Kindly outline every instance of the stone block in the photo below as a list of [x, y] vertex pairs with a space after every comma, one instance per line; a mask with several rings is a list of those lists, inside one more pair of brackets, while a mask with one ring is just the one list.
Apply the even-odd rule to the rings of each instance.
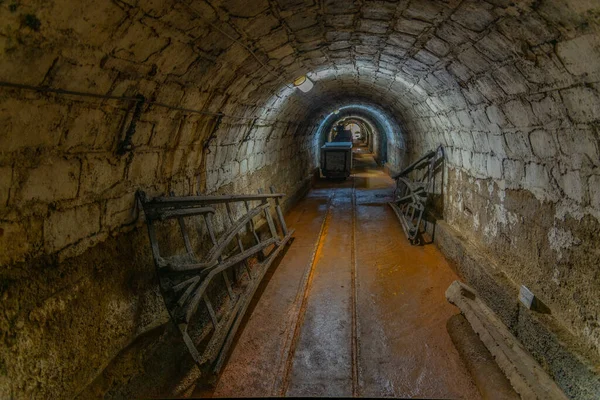
[[274, 16], [270, 13], [264, 13], [252, 19], [250, 23], [246, 19], [241, 19], [236, 22], [241, 28], [250, 38], [255, 39], [259, 38], [267, 34], [280, 25], [280, 21]]
[[314, 5], [314, 1], [312, 0], [276, 0], [276, 1], [281, 9], [285, 11], [293, 10], [298, 9], [303, 9], [310, 6]]
[[508, 121], [507, 120], [502, 110], [496, 105], [490, 105], [490, 106], [486, 108], [486, 114], [491, 123], [498, 125], [500, 127], [504, 127], [506, 126]]
[[341, 14], [352, 13], [358, 11], [358, 5], [355, 1], [351, 0], [325, 0], [324, 5], [325, 13], [337, 14]]
[[516, 159], [524, 159], [531, 156], [531, 150], [527, 134], [523, 132], [517, 131], [504, 132], [506, 133], [504, 135], [507, 147], [507, 153], [511, 158]]
[[548, 170], [546, 166], [541, 164], [533, 163], [526, 163], [525, 166], [525, 174], [523, 180], [523, 184], [526, 189], [539, 188], [539, 189], [548, 190], [550, 189], [550, 175]]
[[530, 100], [533, 112], [541, 123], [544, 124], [556, 121], [561, 121], [567, 118], [566, 110], [558, 93], [554, 92], [549, 94], [538, 100]]
[[269, 4], [267, 0], [257, 0], [249, 3], [245, 0], [224, 0], [220, 5], [231, 14], [238, 17], [242, 17], [246, 18], [250, 17], [254, 17], [260, 14], [269, 8]]
[[578, 171], [566, 171], [564, 174], [560, 175], [557, 168], [553, 169], [555, 181], [557, 181], [564, 194], [569, 198], [579, 203], [583, 202], [585, 194], [585, 188], [582, 183], [580, 175]]
[[134, 22], [129, 27], [125, 33], [119, 37], [115, 47], [113, 51], [116, 56], [120, 58], [136, 62], [142, 62], [152, 55], [165, 47], [169, 42], [168, 37], [159, 37], [157, 33], [140, 22]]
[[90, 236], [100, 231], [100, 208], [99, 204], [91, 204], [70, 209], [52, 212], [44, 224], [44, 237], [45, 247], [48, 252], [54, 252], [59, 250], [82, 239]]
[[4, 208], [7, 204], [9, 199], [10, 191], [12, 183], [12, 176], [13, 172], [11, 167], [0, 167], [0, 209]]
[[171, 105], [179, 105], [184, 95], [184, 91], [180, 85], [176, 84], [165, 83], [160, 85], [156, 101], [164, 103]]
[[159, 153], [152, 152], [148, 153], [140, 153], [136, 152], [130, 165], [127, 172], [127, 179], [134, 185], [138, 185], [151, 184], [155, 182], [157, 178], [157, 173], [159, 165], [159, 159], [160, 161]]
[[375, 20], [368, 20], [364, 19], [360, 21], [359, 28], [360, 31], [365, 32], [378, 34], [382, 34], [387, 32], [389, 26], [389, 22], [385, 21]]
[[99, 194], [117, 185], [123, 181], [124, 173], [126, 164], [124, 159], [116, 158], [88, 156], [83, 163], [80, 194]]
[[600, 211], [600, 175], [593, 175], [588, 178], [587, 185], [589, 193], [590, 205], [597, 210]]
[[240, 174], [243, 175], [247, 174], [248, 170], [248, 161], [247, 159], [243, 159], [240, 163]]
[[113, 231], [121, 226], [133, 223], [138, 213], [136, 201], [134, 193], [129, 193], [116, 199], [108, 199], [106, 203], [106, 210], [103, 219], [103, 229]]
[[70, 62], [59, 62], [52, 69], [53, 79], [52, 84], [62, 89], [77, 91], [103, 93], [107, 93], [110, 89], [115, 79], [118, 75], [116, 71], [104, 69], [92, 64], [88, 65], [75, 64]]
[[491, 77], [487, 76], [483, 76], [475, 81], [475, 85], [485, 98], [490, 102], [494, 103], [498, 103], [506, 96], [505, 93]]
[[150, 147], [157, 148], [172, 147], [174, 146], [178, 131], [181, 123], [179, 120], [175, 120], [168, 118], [160, 118], [154, 125], [154, 130], [150, 142]]
[[487, 171], [490, 178], [497, 179], [502, 179], [503, 169], [503, 161], [501, 158], [494, 156], [489, 156], [486, 158], [487, 164]]
[[451, 19], [467, 29], [478, 32], [482, 31], [491, 23], [495, 20], [495, 17], [491, 10], [491, 6], [486, 3], [485, 7], [480, 1], [469, 0], [462, 3], [461, 4], [452, 15]]
[[516, 127], [529, 127], [537, 124], [537, 119], [533, 113], [532, 109], [530, 104], [520, 99], [515, 99], [504, 104], [502, 108], [509, 121]]
[[5, 266], [15, 262], [23, 261], [26, 254], [32, 250], [31, 242], [28, 236], [27, 229], [25, 225], [19, 222], [0, 221], [0, 266]]
[[294, 35], [297, 41], [301, 43], [308, 43], [317, 40], [321, 39], [325, 33], [324, 28], [319, 25], [314, 25], [309, 28], [307, 28], [297, 31]]
[[514, 183], [520, 183], [523, 178], [525, 172], [524, 165], [523, 161], [516, 160], [504, 159], [502, 163], [503, 163], [503, 178], [508, 181]]
[[463, 27], [459, 24], [455, 22], [450, 21], [446, 21], [438, 26], [436, 32], [436, 36], [442, 38], [452, 46], [456, 48], [456, 47], [460, 46], [465, 43], [470, 42], [476, 38], [477, 36], [476, 32], [471, 31]]
[[47, 159], [39, 167], [29, 170], [24, 182], [21, 186], [18, 198], [22, 201], [28, 201], [33, 200], [46, 202], [50, 202], [75, 198], [78, 193], [80, 169], [80, 161], [75, 159], [70, 160], [64, 159]]
[[589, 87], [582, 87], [581, 86], [563, 90], [562, 89], [561, 94], [569, 115], [574, 121], [584, 123], [591, 122], [600, 119], [600, 96], [597, 91]]
[[556, 145], [552, 133], [542, 129], [538, 129], [533, 131], [529, 134], [529, 140], [531, 144], [532, 150], [534, 155], [543, 159], [547, 158], [551, 158], [555, 156], [557, 152]]
[[367, 19], [389, 20], [393, 17], [395, 10], [395, 4], [388, 2], [380, 1], [365, 1], [363, 5], [361, 12], [363, 17]]
[[499, 28], [504, 35], [515, 42], [520, 41], [524, 41], [531, 46], [537, 46], [551, 41], [557, 38], [560, 34], [556, 28], [552, 27], [537, 13], [526, 13], [516, 16], [506, 16], [498, 21]]
[[172, 40], [168, 47], [164, 49], [153, 59], [160, 72], [164, 74], [174, 74], [180, 76], [187, 72], [191, 64], [196, 60], [197, 56], [192, 46], [186, 43], [174, 40]]
[[2, 128], [0, 131], [0, 143], [2, 143], [2, 151], [6, 152], [10, 152], [29, 147], [37, 148], [40, 147], [51, 147], [56, 146], [59, 142], [61, 134], [60, 128], [64, 117], [67, 113], [68, 107], [57, 104], [47, 104], [42, 101], [22, 100], [10, 98], [0, 102], [0, 125]]
[[565, 160], [575, 168], [580, 168], [584, 164], [592, 163], [594, 165], [600, 165], [600, 154], [597, 140], [592, 129], [566, 129], [558, 131], [557, 135], [560, 152], [566, 156]]
[[490, 128], [490, 122], [486, 114], [484, 107], [479, 107], [474, 109], [469, 113], [471, 118], [473, 122], [473, 126], [475, 130], [483, 132], [487, 132]]
[[[74, 106], [69, 119], [65, 126], [65, 131], [60, 143], [61, 146], [67, 150], [83, 151], [94, 148], [96, 137], [102, 126], [106, 124], [105, 120], [106, 116], [102, 110], [79, 108]], [[120, 132], [114, 132], [114, 137], [117, 138]]]
[[450, 51], [450, 46], [446, 42], [439, 38], [434, 36], [425, 44], [425, 48], [430, 51], [436, 55], [440, 57], [447, 55]]
[[506, 37], [496, 31], [491, 31], [491, 32], [478, 41], [475, 46], [479, 51], [491, 60], [498, 62], [501, 62], [514, 54], [513, 45]]
[[414, 55], [415, 59], [422, 63], [427, 65], [432, 66], [439, 62], [439, 58], [428, 51], [426, 50], [421, 50]]
[[412, 19], [425, 21], [432, 22], [437, 19], [441, 18], [446, 10], [443, 5], [431, 0], [427, 0], [425, 1], [411, 2], [406, 10], [404, 10], [403, 15], [407, 17]]
[[285, 45], [278, 48], [268, 53], [269, 58], [274, 59], [281, 59], [287, 56], [294, 54], [294, 48], [289, 44], [285, 44]]
[[492, 74], [495, 80], [505, 93], [512, 95], [528, 92], [527, 82], [518, 70], [512, 65], [507, 65], [509, 66], [502, 67], [494, 71]]
[[592, 77], [600, 77], [600, 71], [598, 67], [600, 64], [600, 37], [596, 34], [588, 34], [569, 40], [557, 43], [556, 51], [558, 56], [567, 70], [574, 75], [589, 75]]
[[2, 79], [6, 81], [18, 82], [23, 84], [38, 85], [42, 83], [53, 64], [56, 60], [56, 53], [48, 51], [44, 46], [22, 46], [17, 44], [18, 42], [14, 37], [10, 37], [7, 33], [11, 22], [16, 29], [22, 23], [19, 19], [19, 13], [12, 14], [15, 20], [11, 21], [7, 18], [8, 12], [7, 11], [2, 14], [4, 26], [8, 28], [0, 39], [0, 48], [3, 55], [0, 59], [0, 71], [2, 71]]
[[325, 19], [326, 25], [337, 29], [344, 28], [348, 28], [353, 26], [355, 15], [351, 14], [344, 14], [340, 15], [327, 15]]
[[395, 30], [403, 33], [416, 36], [418, 35], [431, 25], [428, 23], [421, 21], [401, 18], [399, 18], [394, 27]]

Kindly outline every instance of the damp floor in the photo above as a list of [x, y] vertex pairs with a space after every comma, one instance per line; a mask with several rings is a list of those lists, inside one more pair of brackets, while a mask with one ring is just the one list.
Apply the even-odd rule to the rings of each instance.
[[279, 263], [272, 267], [261, 287], [226, 365], [213, 390], [194, 393], [198, 396], [229, 397], [286, 396], [345, 396], [420, 398], [476, 399], [481, 398], [446, 331], [446, 320], [459, 311], [444, 298], [445, 289], [457, 278], [435, 245], [411, 246], [388, 203], [393, 193], [393, 181], [376, 163], [366, 147], [355, 148], [353, 175], [344, 181], [321, 180], [286, 216], [287, 224], [296, 229], [293, 241]]

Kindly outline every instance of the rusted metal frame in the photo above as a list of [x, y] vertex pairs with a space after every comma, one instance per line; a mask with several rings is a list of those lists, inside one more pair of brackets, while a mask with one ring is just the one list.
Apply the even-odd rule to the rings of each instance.
[[[183, 292], [177, 301], [177, 307], [167, 306], [172, 319], [177, 323], [190, 354], [199, 365], [217, 360], [215, 371], [220, 369], [244, 314], [259, 284], [270, 265], [293, 234], [293, 230], [288, 231], [279, 202], [280, 194], [274, 193], [267, 195], [260, 195], [239, 196], [194, 196], [192, 201], [171, 197], [161, 198], [160, 202], [150, 201], [144, 196], [139, 196], [148, 217], [148, 228], [153, 254], [157, 267], [170, 266], [169, 274], [197, 271], [197, 275], [169, 288], [174, 292]], [[163, 259], [160, 255], [153, 219], [178, 218], [188, 255], [195, 259], [183, 217], [202, 214], [213, 246], [209, 252], [212, 258], [209, 262], [197, 263], [182, 263], [176, 260]], [[244, 261], [249, 274], [250, 284], [241, 296], [235, 301], [232, 295], [230, 283], [224, 276], [233, 304], [220, 320], [206, 292], [207, 288], [217, 275], [236, 265]], [[189, 322], [196, 312], [201, 301], [205, 302], [214, 330], [208, 345], [201, 356], [187, 331]], [[211, 218], [215, 212], [214, 208], [204, 206], [207, 201], [226, 204], [227, 214], [231, 225], [221, 240], [217, 240]], [[245, 261], [254, 254], [260, 253], [273, 244], [275, 247], [263, 261], [255, 268], [259, 272], [253, 277]], [[265, 211], [265, 217], [272, 237], [262, 242], [257, 233], [253, 218]], [[250, 227], [257, 244], [245, 250], [239, 233], [245, 225]], [[234, 221], [229, 203], [235, 201], [244, 202], [247, 213], [241, 220]], [[279, 237], [270, 212], [269, 198], [275, 198], [277, 214], [284, 236]], [[235, 237], [240, 253], [222, 260], [222, 253], [227, 246]], [[262, 201], [257, 207], [250, 209], [248, 201]]]
[[[279, 222], [280, 225], [284, 236], [288, 236], [288, 230], [283, 214], [280, 204], [280, 198], [276, 196], [275, 201], [276, 206], [275, 207]], [[272, 185], [270, 188], [271, 193], [275, 193], [275, 189]]]
[[[213, 247], [209, 253], [209, 255], [218, 247], [218, 243], [213, 229], [212, 222], [211, 214], [206, 214], [208, 215], [204, 215], [205, 221]], [[223, 270], [222, 275], [225, 282], [228, 293], [231, 300], [234, 300], [234, 296], [233, 292], [227, 273]], [[213, 259], [213, 257], [207, 258], [211, 261], [216, 261], [220, 263], [222, 260], [221, 254], [224, 249], [224, 246]]]
[[160, 255], [160, 251], [156, 234], [155, 228], [153, 225], [152, 220], [147, 220], [147, 227], [149, 235], [153, 257], [155, 262], [158, 267], [163, 267], [164, 261]]
[[[275, 238], [271, 238], [248, 249], [242, 254], [238, 254], [227, 259], [223, 263], [216, 268], [220, 268], [217, 271], [204, 269], [196, 282], [191, 282], [192, 278], [173, 287], [182, 288], [179, 286], [189, 281], [190, 285], [184, 294], [180, 298], [177, 303], [179, 307], [173, 312], [172, 316], [173, 320], [189, 322], [193, 313], [195, 313], [200, 302], [203, 298], [204, 292], [214, 277], [220, 272], [222, 272], [273, 244], [280, 246], [283, 242], [278, 242]], [[187, 306], [183, 306], [192, 293], [194, 294]]]
[[215, 330], [218, 328], [218, 319], [215, 312], [211, 302], [206, 293], [203, 293], [202, 298], [203, 299], [209, 313], [213, 326]]
[[[240, 255], [233, 256], [224, 261], [223, 264], [218, 266], [211, 270], [196, 290], [186, 309], [185, 316], [185, 321], [189, 322], [192, 316], [196, 311], [202, 296], [214, 277], [218, 274], [247, 258], [248, 254], [238, 254]], [[250, 253], [254, 254], [272, 244], [276, 244], [277, 240], [275, 238], [271, 238], [258, 245], [256, 245], [246, 251], [246, 253]]]
[[[183, 211], [181, 210], [175, 210], [169, 213], [173, 217], [177, 216], [177, 218], [180, 229], [181, 234], [183, 238], [185, 247], [187, 252], [191, 259], [197, 259], [194, 252], [188, 235], [183, 216], [176, 211]], [[200, 208], [202, 209], [196, 209], [193, 211], [200, 211], [200, 215], [205, 212], [209, 213], [212, 212], [214, 213], [214, 209]], [[171, 196], [175, 195], [171, 192]]]
[[[173, 264], [168, 266], [170, 271], [175, 272], [189, 272], [201, 270], [210, 272], [214, 268], [219, 267], [218, 261], [214, 262], [216, 263], [211, 264], [205, 263], [187, 264], [183, 263], [177, 264]], [[265, 243], [269, 244], [278, 243], [277, 238], [272, 238], [268, 241], [262, 242], [246, 250], [242, 253], [229, 257], [223, 261], [224, 265], [235, 259], [238, 262], [253, 255], [262, 250], [266, 247]], [[243, 257], [242, 258], [238, 260], [239, 257]]]
[[[274, 224], [270, 211], [270, 207], [268, 201], [268, 199], [263, 199], [262, 204], [263, 207], [265, 207], [265, 211], [264, 211], [267, 222], [271, 235], [271, 237], [277, 238], [279, 241], [279, 236], [275, 227]], [[259, 193], [262, 194], [263, 190], [264, 189], [259, 189]]]
[[[232, 215], [232, 212], [230, 203], [225, 203], [226, 207], [226, 211], [230, 224], [230, 226], [234, 226], [235, 222]], [[244, 248], [240, 234], [238, 229], [236, 233], [237, 246], [241, 253], [244, 253]], [[247, 273], [249, 278], [252, 279], [252, 277], [250, 269], [247, 261], [246, 258], [243, 262], [244, 267]]]
[[283, 247], [283, 245], [287, 243], [291, 237], [292, 232], [282, 240], [282, 244], [275, 249], [258, 267], [259, 273], [256, 279], [253, 279], [251, 285], [241, 297], [227, 319], [222, 319], [218, 330], [210, 340], [199, 363], [213, 363], [217, 358], [213, 371], [217, 373], [220, 369], [244, 314], [254, 294], [266, 272]]
[[161, 221], [174, 218], [180, 218], [199, 215], [206, 214], [215, 214], [215, 209], [211, 207], [194, 207], [192, 208], [181, 209], [173, 210], [172, 209], [166, 210], [154, 210], [149, 213], [153, 219]]
[[264, 203], [251, 210], [232, 227], [226, 232], [222, 240], [218, 244], [214, 236], [214, 232], [211, 236], [211, 240], [215, 239], [214, 240], [215, 245], [205, 257], [203, 261], [208, 262], [213, 261], [219, 257], [221, 257], [222, 253], [229, 244], [236, 236], [237, 233], [250, 221], [256, 216], [269, 207], [269, 203]]
[[[260, 244], [261, 242], [260, 238], [257, 233], [255, 227], [255, 225], [252, 217], [249, 222], [249, 227], [257, 244]], [[245, 208], [248, 213], [250, 209], [248, 201], [244, 201]]]
[[[416, 244], [418, 240], [419, 229], [425, 209], [425, 203], [427, 200], [427, 196], [431, 189], [433, 178], [433, 171], [437, 154], [440, 148], [429, 152], [393, 177], [396, 181], [396, 189], [394, 194], [395, 200], [389, 203], [400, 222], [407, 237], [412, 244]], [[413, 181], [407, 177], [411, 172], [417, 172], [417, 177]], [[426, 170], [422, 175], [416, 171]]]
[[177, 302], [178, 307], [184, 306], [183, 305], [194, 289], [197, 285], [200, 280], [200, 276], [195, 276], [191, 278], [172, 287], [171, 289], [176, 292], [182, 290], [187, 284], [187, 287], [183, 294], [180, 297]]
[[258, 269], [259, 272], [257, 278], [253, 280], [252, 286], [247, 291], [247, 293], [244, 297], [244, 301], [241, 308], [229, 333], [218, 354], [218, 357], [213, 369], [213, 373], [218, 373], [222, 367], [227, 354], [242, 320], [242, 318], [246, 311], [261, 281], [273, 262], [287, 243], [288, 243], [295, 230], [291, 229], [282, 239], [279, 243], [277, 248], [261, 263]]
[[284, 197], [285, 193], [272, 193], [270, 194], [233, 195], [221, 195], [223, 196], [215, 195], [198, 196], [172, 197], [157, 197], [146, 203], [151, 207], [157, 205], [161, 206], [166, 203], [181, 203], [182, 206], [192, 203], [205, 204], [216, 204], [230, 202], [261, 200], [276, 197]]

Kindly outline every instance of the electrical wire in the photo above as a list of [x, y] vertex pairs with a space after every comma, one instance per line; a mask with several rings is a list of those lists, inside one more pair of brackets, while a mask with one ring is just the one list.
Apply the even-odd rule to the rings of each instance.
[[[119, 101], [132, 102], [136, 103], [140, 101], [140, 97], [134, 97], [107, 95], [94, 93], [69, 90], [53, 88], [45, 86], [36, 86], [0, 81], [0, 87], [4, 87], [23, 90], [28, 90], [43, 93], [51, 93], [65, 95], [69, 95]], [[278, 120], [271, 120], [254, 117], [246, 117], [233, 115], [220, 112], [213, 112], [174, 106], [165, 103], [153, 101], [146, 101], [145, 104], [179, 111], [219, 117], [217, 116], [241, 120], [253, 120], [257, 119], [267, 122], [275, 122]]]

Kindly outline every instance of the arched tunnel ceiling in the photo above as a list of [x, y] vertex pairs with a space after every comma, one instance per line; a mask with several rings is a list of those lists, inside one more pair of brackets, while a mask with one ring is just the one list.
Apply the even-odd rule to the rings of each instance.
[[[572, 57], [574, 46], [593, 46], [585, 35], [573, 42], [568, 40], [583, 33], [596, 32], [598, 27], [597, 6], [593, 2], [467, 1], [405, 1], [391, 2], [373, 1], [357, 2], [347, 1], [305, 1], [244, 2], [234, 1], [215, 2], [214, 24], [222, 29], [233, 28], [239, 36], [238, 41], [255, 50], [254, 54], [269, 66], [256, 73], [264, 79], [259, 87], [251, 84], [241, 91], [248, 91], [249, 111], [256, 112], [256, 105], [264, 105], [261, 117], [310, 121], [319, 118], [319, 113], [361, 99], [388, 109], [415, 132], [415, 124], [424, 124], [424, 117], [437, 113], [436, 119], [429, 119], [423, 129], [433, 132], [439, 127], [447, 128], [454, 123], [445, 117], [444, 112], [458, 110], [484, 102], [490, 103], [522, 93], [538, 93], [577, 82], [571, 74], [590, 82], [597, 80], [599, 73], [595, 66], [599, 57], [598, 50], [592, 50], [587, 64]], [[294, 77], [305, 73], [317, 84], [309, 94], [296, 93], [288, 86]], [[247, 51], [242, 61], [254, 62]], [[566, 74], [553, 65], [566, 66]], [[481, 116], [466, 116], [476, 122]]]
[[[457, 102], [471, 101], [478, 97], [506, 96], [519, 92], [537, 92], [573, 82], [573, 78], [560, 73], [552, 64], [562, 62], [568, 71], [589, 81], [597, 79], [599, 72], [592, 67], [599, 57], [597, 49], [591, 49], [587, 62], [573, 58], [573, 46], [592, 47], [593, 43], [582, 34], [598, 31], [598, 5], [593, 1], [459, 1], [455, 0], [383, 1], [244, 0], [202, 1], [177, 0], [173, 1], [124, 1], [113, 3], [80, 2], [77, 7], [65, 7], [58, 1], [41, 5], [37, 17], [42, 21], [50, 21], [31, 34], [20, 33], [21, 39], [36, 43], [44, 34], [44, 54], [15, 54], [7, 59], [7, 77], [20, 77], [22, 73], [14, 68], [15, 61], [42, 57], [35, 63], [27, 63], [28, 83], [119, 93], [147, 89], [130, 81], [142, 77], [155, 82], [197, 86], [203, 94], [181, 100], [167, 93], [158, 95], [174, 102], [202, 105], [213, 111], [234, 112], [239, 115], [306, 119], [321, 108], [333, 103], [342, 104], [348, 96], [365, 96], [381, 106], [392, 107], [409, 122], [419, 111], [416, 103], [434, 110], [454, 107]], [[308, 73], [317, 84], [309, 96], [299, 97], [289, 86], [294, 77]], [[108, 64], [121, 67], [119, 75], [99, 72], [95, 67]], [[7, 31], [19, 26], [19, 21], [11, 21]], [[74, 69], [87, 73], [73, 78]], [[582, 37], [575, 42], [568, 41], [577, 36]]]

